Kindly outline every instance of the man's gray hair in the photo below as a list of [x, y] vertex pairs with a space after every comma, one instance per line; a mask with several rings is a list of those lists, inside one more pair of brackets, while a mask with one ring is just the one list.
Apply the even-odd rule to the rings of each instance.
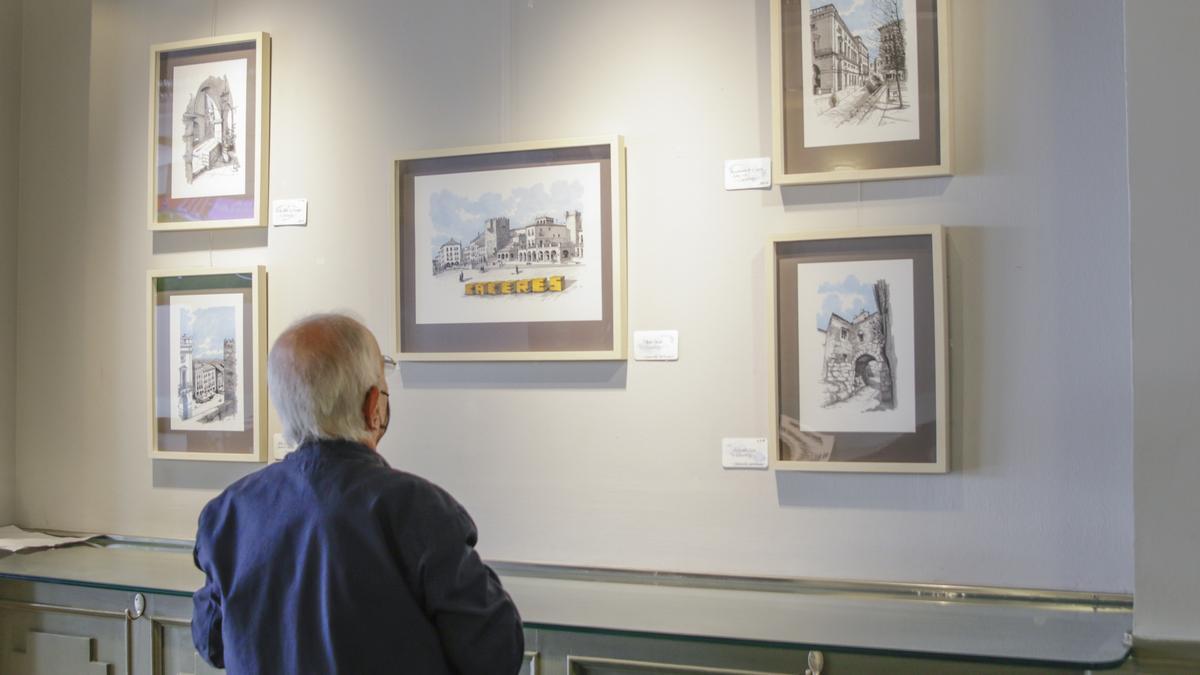
[[310, 315], [295, 322], [278, 337], [271, 349], [268, 360], [268, 379], [270, 396], [282, 421], [285, 439], [296, 445], [318, 440], [343, 440], [362, 441], [369, 437], [364, 421], [362, 408], [367, 391], [380, 383], [382, 363], [378, 345], [373, 335], [361, 322], [343, 314], [331, 313]]

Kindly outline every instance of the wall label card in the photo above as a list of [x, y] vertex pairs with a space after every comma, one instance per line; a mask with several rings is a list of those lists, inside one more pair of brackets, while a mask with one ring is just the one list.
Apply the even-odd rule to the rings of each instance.
[[722, 438], [722, 466], [727, 469], [744, 468], [764, 469], [768, 468], [768, 444], [766, 438]]
[[725, 190], [737, 190], [770, 188], [772, 184], [771, 161], [769, 157], [725, 160]]
[[274, 226], [305, 226], [307, 222], [307, 199], [299, 198], [295, 199], [277, 199], [272, 202], [271, 221]]
[[678, 361], [678, 330], [673, 330], [634, 331], [634, 359], [641, 361]]

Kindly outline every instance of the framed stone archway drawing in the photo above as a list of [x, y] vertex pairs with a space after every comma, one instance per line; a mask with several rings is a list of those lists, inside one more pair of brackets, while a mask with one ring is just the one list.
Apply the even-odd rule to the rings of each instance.
[[266, 226], [269, 121], [270, 35], [259, 32], [155, 45], [151, 49], [150, 129], [149, 146], [149, 229], [174, 230]]
[[943, 230], [938, 226], [811, 233], [777, 238], [771, 244], [769, 277], [772, 281], [773, 405], [771, 413], [773, 467], [782, 470], [918, 473], [945, 473], [948, 469], [948, 439]]

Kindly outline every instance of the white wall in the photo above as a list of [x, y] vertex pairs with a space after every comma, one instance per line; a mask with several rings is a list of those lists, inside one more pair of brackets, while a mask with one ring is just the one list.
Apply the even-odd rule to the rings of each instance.
[[17, 298], [17, 251], [20, 99], [21, 35], [21, 0], [0, 0], [0, 526], [13, 521], [16, 482], [14, 453], [15, 433], [15, 381]]
[[1200, 492], [1196, 491], [1200, 468], [1200, 399], [1200, 365], [1193, 356], [1200, 320], [1193, 311], [1198, 284], [1195, 257], [1200, 248], [1200, 232], [1197, 228], [1200, 140], [1192, 130], [1200, 93], [1189, 83], [1200, 54], [1193, 35], [1200, 22], [1200, 5], [1186, 1], [1142, 0], [1126, 5], [1131, 221], [1132, 243], [1134, 434], [1135, 445], [1136, 597], [1135, 633], [1140, 637], [1200, 641], [1200, 567], [1197, 563], [1197, 543], [1200, 539]]
[[[146, 460], [143, 284], [145, 268], [260, 262], [269, 265], [270, 333], [310, 310], [344, 307], [360, 313], [386, 344], [395, 344], [390, 161], [408, 150], [618, 132], [628, 141], [630, 327], [680, 329], [683, 357], [677, 364], [408, 364], [393, 383], [395, 421], [382, 451], [391, 462], [442, 483], [467, 505], [482, 529], [481, 551], [489, 558], [716, 572], [952, 582], [1116, 591], [1132, 588], [1129, 235], [1121, 3], [1116, 0], [959, 1], [953, 20], [959, 174], [953, 178], [726, 193], [721, 188], [722, 160], [770, 152], [768, 3], [764, 0], [355, 2], [277, 1], [207, 4], [97, 0], [92, 30], [90, 108], [64, 110], [27, 102], [26, 112], [86, 116], [86, 174], [64, 183], [87, 197], [87, 219], [52, 219], [47, 212], [23, 219], [21, 305], [48, 309], [22, 320], [20, 389], [38, 401], [57, 395], [62, 382], [77, 382], [77, 424], [64, 427], [55, 409], [26, 404], [19, 419], [20, 517], [25, 524], [189, 538], [201, 504], [245, 469]], [[803, 475], [721, 471], [719, 438], [768, 434], [764, 237], [819, 228], [933, 223], [949, 224], [954, 470], [949, 476]], [[149, 233], [145, 230], [147, 53], [150, 43], [249, 30], [268, 30], [274, 37], [271, 196], [310, 198], [310, 226], [264, 232]], [[75, 77], [77, 63], [40, 61], [35, 74], [43, 79]], [[38, 25], [26, 34], [28, 54], [52, 30]], [[43, 148], [63, 141], [36, 137]]]

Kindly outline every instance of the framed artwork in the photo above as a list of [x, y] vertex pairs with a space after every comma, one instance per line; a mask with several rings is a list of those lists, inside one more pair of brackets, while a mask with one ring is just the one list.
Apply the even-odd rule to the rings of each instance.
[[824, 232], [778, 238], [772, 242], [769, 277], [773, 282], [772, 336], [774, 360], [771, 424], [774, 429], [771, 459], [776, 470], [919, 473], [948, 472], [944, 258], [942, 227], [921, 227]]
[[395, 163], [399, 359], [404, 360], [446, 361], [467, 360], [618, 360], [626, 358], [625, 301], [624, 143], [619, 136], [449, 150], [408, 157]]
[[150, 457], [158, 459], [262, 462], [266, 457], [265, 347], [265, 270], [261, 267], [150, 271], [148, 280], [149, 394], [150, 420], [149, 439]]
[[771, 0], [773, 156], [774, 181], [781, 185], [859, 181], [947, 175], [952, 172], [952, 130], [948, 0]]
[[269, 120], [270, 36], [260, 32], [155, 45], [151, 49], [151, 71], [149, 161], [149, 227], [152, 231], [266, 226]]

